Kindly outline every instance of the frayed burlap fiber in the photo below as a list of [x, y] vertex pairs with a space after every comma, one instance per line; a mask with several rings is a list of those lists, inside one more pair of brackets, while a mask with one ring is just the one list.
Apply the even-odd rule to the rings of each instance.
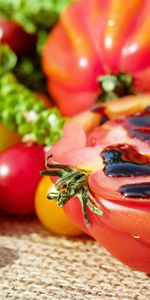
[[85, 236], [82, 238], [74, 239], [56, 236], [49, 233], [42, 227], [36, 219], [22, 220], [11, 219], [7, 217], [1, 216], [0, 219], [0, 300], [94, 300], [150, 300], [150, 278], [146, 275], [139, 272], [133, 271], [119, 262], [93, 240]]

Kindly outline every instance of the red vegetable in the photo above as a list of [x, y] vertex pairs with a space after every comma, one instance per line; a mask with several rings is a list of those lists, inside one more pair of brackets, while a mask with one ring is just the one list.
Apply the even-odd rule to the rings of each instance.
[[0, 18], [0, 43], [7, 44], [18, 54], [24, 54], [31, 53], [35, 48], [36, 43], [36, 39], [35, 35], [26, 33], [23, 28], [14, 21], [12, 20], [7, 20], [1, 17]]
[[48, 164], [49, 174], [58, 178], [55, 184], [58, 193], [48, 195], [49, 198], [54, 197], [60, 206], [65, 204], [64, 208], [69, 217], [81, 228], [97, 240], [122, 262], [135, 269], [150, 273], [150, 112], [147, 108], [144, 112], [137, 113], [126, 117], [121, 117], [115, 120], [106, 122], [105, 124], [95, 129], [87, 138], [85, 132], [79, 125], [71, 123], [66, 125], [63, 138], [49, 151], [53, 156], [48, 158]]
[[[115, 88], [116, 94], [120, 96], [132, 93], [132, 77], [134, 88], [137, 92], [150, 92], [150, 21], [149, 17], [150, 5], [150, 0], [138, 0], [126, 1], [126, 3], [122, 0], [79, 0], [69, 6], [62, 16], [59, 22], [50, 34], [44, 49], [43, 56], [43, 67], [47, 77], [48, 89], [63, 114], [69, 116], [84, 110], [90, 108], [100, 93], [100, 88], [99, 77], [106, 74], [119, 74], [119, 82]], [[109, 91], [115, 83], [113, 78], [109, 77], [103, 89]], [[125, 76], [119, 72], [127, 73]]]
[[38, 184], [40, 180], [40, 170], [44, 168], [44, 161], [45, 155], [42, 147], [35, 144], [29, 145], [21, 143], [8, 149], [0, 155], [0, 208], [6, 212], [13, 215], [24, 216], [33, 214], [35, 210], [34, 205], [35, 192]]

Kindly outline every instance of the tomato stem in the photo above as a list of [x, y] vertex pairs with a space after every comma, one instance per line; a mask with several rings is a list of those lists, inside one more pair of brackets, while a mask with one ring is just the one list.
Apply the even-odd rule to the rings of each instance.
[[105, 102], [121, 97], [128, 95], [136, 95], [136, 93], [133, 88], [133, 80], [132, 76], [128, 73], [122, 72], [117, 73], [119, 74], [109, 74], [102, 76], [98, 77], [98, 81], [100, 85], [101, 89], [101, 91], [96, 100], [96, 102]]
[[56, 200], [58, 205], [58, 206], [62, 207], [73, 197], [77, 197], [80, 201], [86, 225], [88, 226], [90, 225], [90, 221], [89, 216], [87, 211], [87, 207], [88, 207], [90, 211], [94, 212], [95, 214], [102, 215], [103, 213], [98, 203], [89, 190], [88, 182], [88, 178], [89, 174], [87, 171], [78, 169], [74, 169], [66, 165], [62, 164], [51, 164], [47, 163], [46, 167], [50, 169], [49, 170], [43, 171], [42, 170], [40, 174], [43, 176], [55, 176], [59, 177], [55, 183], [56, 192], [52, 192], [48, 193], [47, 198], [50, 200]]

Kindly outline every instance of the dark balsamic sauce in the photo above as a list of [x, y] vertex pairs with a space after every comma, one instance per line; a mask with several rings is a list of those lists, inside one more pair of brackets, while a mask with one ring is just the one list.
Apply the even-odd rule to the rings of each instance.
[[128, 145], [120, 145], [116, 146], [112, 146], [105, 149], [101, 154], [104, 161], [105, 166], [104, 169], [105, 174], [110, 177], [129, 177], [145, 175], [150, 175], [150, 164], [148, 158], [145, 157], [140, 154], [132, 147]]
[[[130, 177], [145, 176], [149, 176], [150, 174], [150, 162], [148, 158], [147, 157], [140, 154], [136, 151], [136, 149], [128, 145], [122, 144], [124, 145], [119, 145], [108, 147], [101, 153], [105, 165], [104, 170], [105, 174], [110, 177]], [[118, 190], [118, 192], [122, 194], [124, 196], [130, 198], [130, 197], [135, 198], [146, 198], [150, 197], [150, 182], [140, 182], [142, 183], [130, 184], [121, 186]]]
[[103, 114], [102, 117], [102, 118], [99, 125], [102, 125], [108, 121], [110, 119], [106, 116], [108, 115]]
[[124, 185], [119, 188], [118, 192], [119, 192], [126, 197], [142, 198], [146, 198], [150, 197], [150, 183], [137, 183], [139, 184], [134, 184]]
[[150, 143], [150, 113], [149, 106], [144, 112], [136, 114], [137, 115], [130, 116], [126, 118], [124, 122], [124, 126], [128, 132], [128, 133], [131, 137], [135, 137], [139, 139], [148, 143]]
[[131, 129], [130, 132], [131, 135], [140, 139], [141, 140], [146, 141], [144, 142], [150, 143], [150, 129]]
[[100, 121], [100, 124], [98, 125], [101, 125], [108, 121], [109, 119], [109, 118], [106, 113], [105, 110], [106, 110], [104, 106], [96, 106], [92, 109], [92, 113], [93, 112], [99, 113], [102, 117]]
[[150, 111], [139, 114], [135, 116], [131, 116], [127, 118], [128, 121], [130, 125], [136, 127], [140, 128], [144, 128], [149, 126], [150, 128], [150, 112], [148, 112]]

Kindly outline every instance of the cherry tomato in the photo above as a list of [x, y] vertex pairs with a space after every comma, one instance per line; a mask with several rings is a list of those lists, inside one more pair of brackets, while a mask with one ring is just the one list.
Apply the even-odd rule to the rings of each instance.
[[19, 143], [20, 141], [20, 136], [15, 132], [8, 129], [1, 123], [0, 124], [0, 153], [2, 152], [13, 145]]
[[39, 183], [36, 191], [35, 198], [35, 205], [36, 213], [38, 217], [41, 222], [48, 230], [53, 232], [57, 234], [71, 236], [77, 236], [82, 234], [82, 231], [74, 225], [70, 219], [65, 213], [63, 208], [58, 207], [55, 200], [48, 200], [47, 197], [48, 192], [55, 190], [55, 187], [48, 177], [43, 177]]
[[[43, 68], [47, 76], [48, 90], [55, 100], [62, 113], [68, 117], [91, 107], [101, 92], [99, 78], [104, 75], [124, 73], [131, 75], [133, 82], [133, 87], [136, 92], [150, 92], [150, 38], [149, 34], [150, 28], [149, 14], [150, 6], [150, 0], [137, 0], [127, 1], [126, 6], [124, 0], [79, 0], [72, 3], [63, 13], [59, 21], [50, 34], [44, 48], [42, 59]], [[128, 90], [128, 75], [125, 80], [127, 89]], [[125, 95], [131, 92], [125, 91]]]
[[6, 212], [13, 215], [20, 216], [32, 215], [35, 211], [34, 202], [35, 193], [37, 185], [40, 180], [40, 171], [44, 169], [45, 164], [44, 161], [45, 155], [42, 147], [35, 144], [25, 144], [21, 143], [15, 145], [8, 149], [0, 155], [0, 208]]
[[[55, 169], [58, 176], [57, 163], [59, 169], [64, 172], [60, 174], [61, 182], [57, 181], [58, 202], [63, 200], [61, 197], [64, 191], [67, 196], [68, 201], [64, 203], [64, 208], [66, 212], [77, 225], [94, 238], [117, 258], [124, 263], [133, 268], [150, 274], [150, 178], [150, 111], [148, 107], [142, 112], [136, 113], [129, 116], [106, 122], [87, 137], [82, 128], [76, 125], [66, 124], [63, 138], [49, 151], [53, 156], [48, 159], [48, 163], [53, 164], [47, 166], [49, 170], [49, 175], [54, 175]], [[80, 136], [73, 143], [73, 133]], [[85, 219], [89, 226], [86, 226]], [[69, 147], [69, 140], [71, 143]], [[65, 166], [69, 166], [69, 169]]]
[[32, 52], [35, 48], [36, 43], [36, 39], [35, 35], [26, 33], [23, 28], [14, 21], [12, 20], [7, 20], [1, 17], [0, 18], [0, 42], [4, 44], [8, 44], [17, 54], [26, 54]]

